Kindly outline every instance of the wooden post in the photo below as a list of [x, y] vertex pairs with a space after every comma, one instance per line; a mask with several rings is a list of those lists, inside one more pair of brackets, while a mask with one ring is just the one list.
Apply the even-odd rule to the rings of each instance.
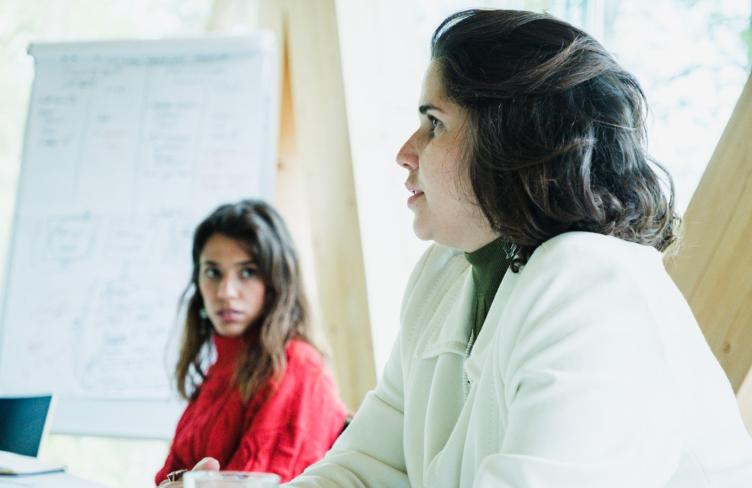
[[713, 351], [719, 360], [730, 380], [734, 390], [738, 392], [752, 365], [752, 80], [748, 80], [744, 89], [684, 217], [684, 231], [677, 255], [666, 259], [667, 268], [691, 306]]
[[334, 0], [260, 0], [259, 25], [277, 32], [283, 58], [281, 62], [283, 83], [280, 142], [280, 179], [278, 185], [278, 203], [297, 238], [304, 227], [310, 238], [313, 276], [307, 276], [315, 281], [320, 320], [333, 352], [337, 382], [344, 400], [353, 411], [358, 407], [365, 393], [375, 385], [375, 372], [364, 268], [346, 113]]

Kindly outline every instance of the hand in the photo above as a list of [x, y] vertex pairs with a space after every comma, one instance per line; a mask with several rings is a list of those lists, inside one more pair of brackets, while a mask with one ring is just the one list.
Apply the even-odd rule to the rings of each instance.
[[[192, 471], [220, 471], [220, 466], [219, 462], [215, 459], [210, 457], [206, 457], [201, 460], [193, 467]], [[182, 481], [177, 481], [171, 482], [168, 480], [164, 480], [159, 486], [159, 488], [182, 488], [183, 484]]]

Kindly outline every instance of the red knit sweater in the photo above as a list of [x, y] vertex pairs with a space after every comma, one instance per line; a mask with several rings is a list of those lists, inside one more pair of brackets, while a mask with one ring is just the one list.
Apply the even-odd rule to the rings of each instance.
[[217, 350], [217, 360], [210, 368], [197, 397], [190, 402], [178, 423], [172, 445], [164, 466], [156, 475], [155, 480], [158, 485], [169, 472], [179, 469], [189, 469], [203, 457], [210, 456], [217, 459], [224, 470], [260, 471], [278, 474], [284, 482], [301, 473], [307, 466], [320, 459], [331, 446], [343, 428], [347, 412], [338, 395], [332, 379], [325, 369], [320, 354], [311, 345], [294, 339], [286, 345], [287, 367], [274, 393], [262, 402], [259, 395], [244, 404], [239, 391], [232, 381], [236, 360], [244, 344], [242, 340], [215, 336], [214, 343]]

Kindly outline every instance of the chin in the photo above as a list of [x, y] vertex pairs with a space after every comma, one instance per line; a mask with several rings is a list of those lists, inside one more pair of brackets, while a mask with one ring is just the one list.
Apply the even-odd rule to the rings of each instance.
[[246, 328], [239, 326], [232, 325], [228, 326], [215, 327], [215, 331], [221, 336], [227, 338], [236, 338], [242, 336], [245, 332]]
[[413, 222], [413, 229], [414, 233], [418, 239], [426, 241], [433, 240], [433, 234], [428, 226], [421, 222], [417, 215], [416, 216]]
[[423, 225], [416, 219], [413, 224], [413, 229], [415, 234], [420, 240], [427, 241], [431, 241], [437, 244], [455, 249], [462, 249], [458, 240], [449, 238], [446, 233], [441, 232], [437, 233], [434, 229], [427, 225], [423, 224]]

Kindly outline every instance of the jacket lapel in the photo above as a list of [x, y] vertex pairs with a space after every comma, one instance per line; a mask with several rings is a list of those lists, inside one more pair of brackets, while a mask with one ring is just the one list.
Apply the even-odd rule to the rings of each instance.
[[471, 324], [469, 320], [473, 297], [473, 283], [469, 265], [465, 271], [458, 276], [448, 295], [454, 294], [456, 298], [444, 301], [447, 303], [441, 303], [433, 317], [432, 322], [435, 322], [429, 327], [436, 332], [427, 339], [419, 355], [423, 359], [434, 357], [446, 353], [458, 354], [464, 357], [466, 353]]
[[[465, 372], [472, 384], [475, 383], [480, 377], [486, 358], [488, 352], [499, 328], [503, 326], [502, 324], [504, 312], [510, 300], [510, 297], [519, 277], [519, 273], [514, 273], [508, 269], [496, 293], [490, 309], [485, 319], [479, 335], [468, 359], [465, 363]], [[464, 321], [469, 322], [469, 315]]]

